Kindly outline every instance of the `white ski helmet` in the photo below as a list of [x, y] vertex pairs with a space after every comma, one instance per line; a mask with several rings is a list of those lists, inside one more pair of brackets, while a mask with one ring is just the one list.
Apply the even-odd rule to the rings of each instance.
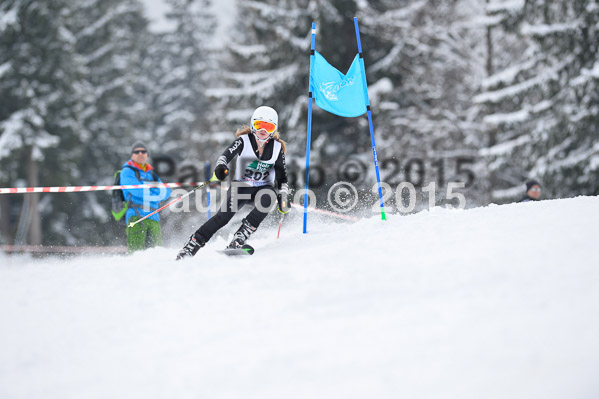
[[275, 124], [278, 129], [278, 115], [276, 111], [272, 108], [267, 106], [259, 106], [254, 112], [251, 119], [251, 126], [252, 132], [255, 132], [254, 123], [256, 120], [268, 122]]

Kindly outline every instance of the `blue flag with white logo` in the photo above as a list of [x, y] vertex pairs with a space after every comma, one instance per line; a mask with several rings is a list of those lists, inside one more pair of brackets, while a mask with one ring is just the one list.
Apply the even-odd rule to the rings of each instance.
[[343, 74], [327, 62], [325, 58], [315, 50], [315, 56], [310, 75], [310, 83], [316, 104], [321, 108], [334, 114], [345, 117], [356, 117], [366, 113], [366, 103], [364, 82], [359, 61], [359, 55], [356, 55], [347, 73]]

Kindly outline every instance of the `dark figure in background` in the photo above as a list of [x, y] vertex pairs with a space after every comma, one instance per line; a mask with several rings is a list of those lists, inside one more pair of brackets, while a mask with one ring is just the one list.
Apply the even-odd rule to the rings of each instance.
[[537, 180], [531, 179], [527, 181], [526, 180], [525, 186], [526, 184], [526, 193], [524, 197], [522, 198], [521, 202], [538, 201], [541, 195], [541, 188], [540, 184]]

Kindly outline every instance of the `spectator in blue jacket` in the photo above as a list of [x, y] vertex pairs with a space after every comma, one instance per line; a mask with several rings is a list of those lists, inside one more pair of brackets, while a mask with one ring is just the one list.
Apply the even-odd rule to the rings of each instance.
[[[129, 223], [140, 219], [158, 208], [160, 202], [170, 197], [171, 189], [154, 187], [149, 189], [122, 189], [123, 195], [128, 204], [128, 209], [126, 213], [126, 230], [129, 253], [150, 247], [162, 245], [160, 218], [158, 213], [129, 228]], [[131, 148], [131, 159], [123, 164], [120, 176], [120, 185], [138, 185], [158, 182], [162, 183], [161, 179], [156, 175], [148, 161], [149, 155], [146, 144], [137, 141]], [[146, 203], [144, 209], [144, 198]]]

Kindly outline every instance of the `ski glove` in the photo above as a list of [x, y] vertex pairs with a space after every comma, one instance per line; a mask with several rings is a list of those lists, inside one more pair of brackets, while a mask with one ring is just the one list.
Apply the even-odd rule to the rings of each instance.
[[221, 181], [222, 181], [228, 176], [229, 170], [225, 164], [220, 164], [216, 166], [214, 173], [217, 179]]
[[278, 211], [281, 213], [285, 214], [289, 212], [290, 208], [287, 197], [287, 192], [282, 192], [284, 193], [279, 193], [277, 197], [278, 205]]

